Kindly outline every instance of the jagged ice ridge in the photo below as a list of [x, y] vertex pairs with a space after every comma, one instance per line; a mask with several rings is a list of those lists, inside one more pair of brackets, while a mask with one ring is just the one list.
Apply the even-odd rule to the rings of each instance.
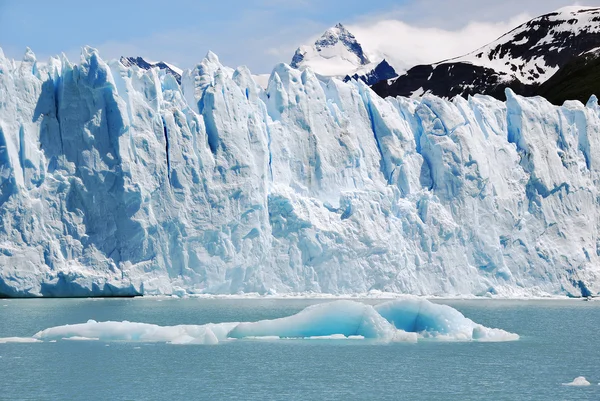
[[40, 65], [30, 50], [19, 64], [0, 55], [0, 294], [7, 296], [65, 296], [260, 292], [362, 293], [375, 290], [422, 295], [496, 294], [506, 296], [597, 293], [599, 288], [598, 195], [600, 122], [597, 98], [593, 97], [586, 106], [574, 101], [557, 108], [541, 98], [524, 99], [508, 91], [506, 103], [484, 96], [446, 100], [426, 95], [422, 99], [380, 98], [362, 82], [319, 79], [308, 69], [299, 72], [282, 63], [274, 68], [266, 91], [258, 87], [247, 68], [226, 69], [211, 52], [195, 69], [183, 73], [181, 86], [172, 76], [154, 69], [146, 70], [103, 61], [94, 49], [85, 48], [79, 65], [71, 64], [64, 56]]

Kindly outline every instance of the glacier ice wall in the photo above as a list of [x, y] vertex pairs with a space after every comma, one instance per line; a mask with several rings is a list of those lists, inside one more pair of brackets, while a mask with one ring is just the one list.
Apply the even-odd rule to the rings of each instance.
[[322, 81], [308, 70], [301, 72], [282, 64], [275, 67], [266, 90], [259, 88], [246, 68], [226, 69], [212, 53], [182, 77], [182, 84], [154, 69], [147, 71], [102, 60], [94, 49], [85, 48], [77, 66], [63, 57], [41, 64], [29, 49], [20, 63], [8, 59], [0, 52], [0, 296], [66, 296], [203, 293], [282, 292], [362, 293], [375, 290], [423, 295], [474, 295], [588, 294], [600, 291], [598, 225], [599, 221], [600, 119], [597, 98], [584, 105], [574, 101], [557, 108], [541, 98], [522, 98], [509, 91], [506, 104], [484, 96], [448, 101], [428, 95], [418, 100], [399, 98], [381, 99], [361, 82]]

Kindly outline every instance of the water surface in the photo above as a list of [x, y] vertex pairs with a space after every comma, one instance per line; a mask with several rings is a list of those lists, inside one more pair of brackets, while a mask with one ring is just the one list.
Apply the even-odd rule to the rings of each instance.
[[[450, 305], [478, 323], [518, 333], [522, 338], [516, 342], [493, 343], [421, 341], [417, 344], [398, 343], [382, 344], [356, 340], [321, 340], [233, 341], [212, 346], [111, 342], [64, 341], [30, 344], [0, 344], [0, 399], [57, 400], [155, 400], [172, 399], [227, 400], [402, 400], [473, 400], [490, 399], [499, 400], [600, 399], [600, 342], [597, 326], [600, 321], [600, 302], [564, 301], [520, 301], [471, 300], [467, 301], [435, 301]], [[288, 316], [312, 304], [328, 300], [280, 299], [189, 299], [147, 298], [143, 299], [84, 299], [0, 300], [0, 337], [28, 337], [45, 328], [94, 320], [130, 321], [167, 325], [216, 323], [234, 321], [253, 321]], [[565, 387], [560, 384], [585, 375], [593, 385], [586, 388]], [[383, 301], [363, 300], [367, 303], [378, 303]]]

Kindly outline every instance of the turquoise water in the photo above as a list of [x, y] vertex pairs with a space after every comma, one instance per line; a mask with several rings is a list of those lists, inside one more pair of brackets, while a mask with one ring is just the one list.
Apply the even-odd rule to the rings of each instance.
[[[28, 344], [0, 344], [0, 400], [143, 400], [185, 399], [204, 400], [572, 400], [600, 400], [600, 338], [597, 327], [600, 320], [600, 302], [564, 301], [514, 301], [474, 300], [470, 301], [436, 301], [454, 307], [473, 320], [486, 326], [501, 328], [522, 335], [518, 342], [490, 343], [474, 343], [424, 341], [417, 343], [376, 344], [358, 340], [339, 340], [232, 341], [214, 346], [74, 341]], [[68, 300], [0, 300], [0, 337], [28, 337], [40, 330], [53, 326], [85, 322], [89, 319], [143, 322], [164, 325], [217, 323], [231, 321], [253, 321], [288, 316], [322, 300], [239, 299], [235, 300], [201, 299], [147, 299]], [[593, 386], [580, 388], [561, 386], [579, 376], [586, 376]], [[365, 300], [368, 304], [382, 302]]]

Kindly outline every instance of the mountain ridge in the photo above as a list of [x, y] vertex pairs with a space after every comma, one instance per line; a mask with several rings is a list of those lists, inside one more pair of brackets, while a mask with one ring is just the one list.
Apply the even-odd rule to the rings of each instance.
[[600, 8], [579, 6], [564, 8], [535, 18], [510, 31], [496, 40], [466, 55], [431, 64], [415, 66], [402, 75], [390, 81], [380, 81], [372, 87], [380, 96], [403, 96], [408, 97], [431, 93], [442, 97], [467, 96], [477, 94], [488, 94], [501, 100], [505, 99], [504, 88], [508, 87], [523, 95], [529, 96], [537, 94], [537, 88], [549, 79], [567, 64], [584, 53], [600, 46]]

